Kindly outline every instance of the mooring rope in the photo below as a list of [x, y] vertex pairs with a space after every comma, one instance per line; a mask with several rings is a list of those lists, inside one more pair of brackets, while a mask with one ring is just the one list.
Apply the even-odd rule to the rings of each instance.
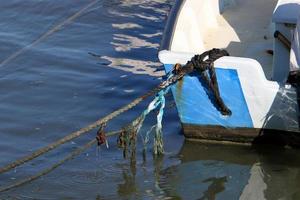
[[141, 97], [137, 98], [130, 103], [104, 117], [85, 127], [73, 132], [66, 136], [50, 144], [35, 151], [29, 155], [26, 156], [10, 163], [0, 168], [0, 174], [6, 172], [31, 160], [56, 148], [61, 145], [74, 139], [100, 126], [101, 126], [111, 120], [123, 113], [138, 105], [141, 102], [150, 96], [151, 96], [162, 90], [170, 85], [171, 85], [178, 81], [179, 79], [176, 80], [173, 76], [172, 80], [166, 79], [168, 80], [164, 81], [156, 87], [151, 90], [143, 95]]
[[[93, 139], [85, 144], [81, 147], [76, 149], [63, 159], [56, 163], [51, 166], [52, 167], [47, 168], [32, 176], [30, 176], [10, 185], [4, 187], [0, 187], [0, 193], [3, 192], [7, 191], [20, 186], [26, 184], [35, 180], [49, 173], [67, 161], [71, 160], [72, 159], [76, 156], [80, 154], [93, 145], [97, 143], [97, 139]], [[116, 131], [114, 132], [110, 132], [105, 135], [108, 137], [113, 136], [119, 134], [120, 131]]]
[[[157, 124], [155, 125], [156, 129], [153, 145], [154, 155], [164, 154], [163, 146], [162, 127], [162, 120], [164, 112], [165, 102], [165, 96], [169, 90], [171, 85], [164, 85], [165, 88], [158, 92], [155, 98], [149, 103], [148, 107], [144, 110], [140, 116], [131, 122], [128, 126], [124, 127], [122, 132], [120, 134], [118, 139], [118, 143], [119, 147], [123, 149], [123, 154], [126, 159], [129, 150], [131, 150], [131, 154], [134, 154], [137, 137], [145, 119], [148, 114], [160, 106], [159, 111], [157, 115]], [[174, 76], [172, 73], [168, 73], [168, 79], [164, 82], [170, 83]], [[144, 145], [144, 149], [149, 140], [149, 131], [146, 134], [145, 140], [143, 141]]]
[[83, 13], [94, 6], [98, 1], [99, 0], [94, 0], [82, 8], [74, 14], [52, 28], [42, 35], [37, 39], [28, 45], [17, 51], [4, 60], [0, 62], [0, 67], [2, 67], [16, 58], [23, 53], [24, 53], [41, 42], [54, 33], [62, 29], [62, 27], [63, 27], [69, 24], [77, 18], [81, 16], [82, 16]]
[[185, 66], [187, 69], [190, 68], [189, 71], [197, 71], [200, 73], [201, 77], [204, 81], [208, 87], [208, 88], [213, 94], [215, 106], [223, 115], [230, 115], [232, 114], [230, 109], [226, 106], [223, 100], [220, 95], [216, 74], [214, 66], [214, 61], [224, 56], [229, 56], [229, 54], [226, 50], [218, 49], [214, 49], [205, 52], [200, 55], [195, 55]]
[[[8, 171], [31, 160], [56, 148], [61, 145], [74, 139], [90, 131], [91, 130], [100, 126], [96, 139], [95, 139], [88, 143], [81, 149], [76, 150], [69, 156], [47, 169], [34, 176], [28, 178], [20, 181], [12, 186], [18, 186], [31, 181], [51, 171], [66, 161], [77, 155], [94, 143], [98, 141], [98, 145], [106, 142], [107, 146], [108, 146], [103, 129], [107, 122], [134, 107], [148, 97], [157, 94], [153, 101], [149, 105], [147, 109], [136, 119], [120, 131], [118, 143], [123, 149], [124, 154], [125, 156], [129, 145], [132, 149], [131, 154], [135, 154], [135, 151], [136, 137], [144, 121], [146, 116], [160, 105], [159, 111], [157, 115], [157, 120], [156, 131], [154, 139], [154, 154], [163, 154], [162, 123], [162, 118], [164, 113], [165, 101], [165, 97], [164, 97], [169, 90], [171, 85], [182, 79], [183, 76], [197, 70], [201, 72], [201, 75], [208, 83], [215, 96], [217, 103], [222, 114], [230, 115], [231, 111], [227, 107], [220, 96], [213, 64], [215, 60], [223, 56], [229, 55], [225, 50], [214, 49], [204, 52], [203, 54], [194, 56], [191, 61], [188, 61], [186, 65], [182, 67], [180, 64], [176, 64], [171, 72], [167, 74], [168, 78], [156, 87], [127, 105], [115, 111], [87, 126], [71, 133], [68, 135], [46, 146], [35, 151], [29, 155], [8, 164], [0, 168], [0, 174]], [[208, 69], [210, 77], [207, 76], [206, 72]], [[7, 187], [0, 190], [1, 191], [5, 191]]]
[[[156, 119], [157, 117], [157, 122], [155, 126], [155, 133], [153, 145], [153, 150], [155, 155], [162, 154], [164, 153], [163, 145], [162, 132], [162, 121], [164, 113], [165, 101], [165, 96], [168, 92], [170, 88], [170, 86], [169, 86], [163, 90], [160, 91], [155, 98], [149, 105], [148, 107], [143, 113], [144, 118], [151, 112], [157, 108], [159, 107], [159, 109]], [[149, 140], [149, 133], [151, 132], [147, 132], [146, 135], [144, 142], [145, 146]], [[169, 75], [168, 79], [172, 78], [173, 74]]]
[[8, 164], [0, 168], [0, 174], [10, 170], [31, 160], [56, 148], [61, 145], [74, 139], [100, 126], [105, 123], [106, 123], [119, 115], [125, 112], [139, 104], [141, 102], [148, 97], [153, 95], [159, 91], [160, 91], [162, 87], [163, 86], [159, 85], [147, 93], [142, 96], [138, 98], [137, 98], [127, 105], [113, 112], [108, 115], [81, 129], [71, 133], [68, 135], [46, 146], [35, 151], [29, 155], [26, 156]]
[[159, 92], [158, 95], [160, 106], [159, 111], [157, 115], [157, 122], [156, 129], [153, 146], [154, 147], [153, 150], [155, 155], [162, 154], [164, 153], [163, 137], [162, 126], [162, 121], [164, 113], [165, 103], [165, 94], [167, 94], [170, 88], [170, 86], [165, 89]]

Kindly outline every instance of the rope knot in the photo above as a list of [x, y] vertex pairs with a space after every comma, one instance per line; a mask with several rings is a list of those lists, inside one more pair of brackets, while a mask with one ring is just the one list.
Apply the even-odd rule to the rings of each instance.
[[97, 132], [97, 136], [96, 137], [98, 146], [99, 146], [105, 143], [107, 144], [107, 141], [106, 136], [104, 130], [104, 126], [105, 128], [106, 124], [102, 124], [98, 130]]
[[203, 53], [199, 55], [195, 55], [187, 64], [188, 66], [192, 64], [192, 69], [193, 68], [199, 72], [202, 78], [208, 87], [208, 88], [213, 95], [212, 99], [214, 104], [215, 104], [217, 109], [224, 115], [230, 115], [232, 114], [231, 110], [227, 107], [223, 101], [223, 100], [220, 95], [216, 73], [214, 67], [214, 62], [218, 59], [224, 56], [229, 56], [229, 54], [226, 50], [213, 48], [215, 49], [204, 52]]

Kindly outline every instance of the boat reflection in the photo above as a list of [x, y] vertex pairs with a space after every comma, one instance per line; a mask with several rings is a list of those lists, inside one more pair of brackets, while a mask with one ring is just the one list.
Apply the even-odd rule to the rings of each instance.
[[259, 147], [225, 145], [215, 144], [203, 144], [198, 142], [186, 141], [185, 142], [178, 156], [181, 161], [181, 164], [173, 166], [161, 171], [159, 187], [165, 191], [165, 195], [177, 199], [300, 199], [300, 163], [299, 150], [286, 149], [274, 147], [257, 146]]

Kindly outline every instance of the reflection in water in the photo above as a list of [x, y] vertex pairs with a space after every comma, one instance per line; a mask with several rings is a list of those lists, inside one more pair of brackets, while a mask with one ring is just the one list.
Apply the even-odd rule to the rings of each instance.
[[144, 9], [148, 9], [152, 11], [156, 12], [160, 14], [168, 14], [168, 12], [164, 9], [163, 9], [156, 7], [155, 8], [150, 6], [140, 5], [139, 6], [139, 7]]
[[140, 38], [122, 34], [114, 34], [114, 35], [113, 39], [118, 42], [111, 42], [111, 44], [115, 46], [115, 50], [118, 51], [129, 51], [133, 49], [146, 48], [154, 48], [154, 49], [159, 47], [159, 44], [157, 43], [152, 43]]
[[[159, 25], [163, 19], [164, 20], [170, 8], [169, 7], [165, 7], [160, 3], [166, 2], [166, 0], [156, 1], [145, 0], [141, 1], [133, 0], [128, 1], [122, 1], [120, 7], [130, 7], [132, 8], [137, 7], [144, 10], [144, 11], [137, 13], [116, 10], [112, 8], [108, 8], [108, 12], [112, 15], [128, 19], [129, 23], [116, 24], [112, 24], [112, 27], [118, 30], [118, 33], [114, 34], [113, 41], [109, 42], [114, 46], [115, 51], [120, 52], [131, 52], [137, 50], [145, 52], [149, 52], [151, 50], [157, 51], [159, 47], [160, 40], [156, 40], [162, 35], [162, 31], [151, 32], [149, 33], [141, 32], [146, 30], [145, 29], [144, 23], [155, 23]], [[131, 72], [134, 74], [146, 74], [152, 76], [160, 77], [164, 74], [163, 71], [156, 72], [157, 67], [162, 65], [158, 62], [153, 62], [153, 58], [146, 57], [143, 61], [126, 58], [102, 56], [101, 59], [107, 60], [111, 62], [108, 66], [116, 69], [123, 70], [127, 72]], [[138, 19], [145, 22], [139, 24], [130, 21], [136, 21]], [[121, 33], [119, 32], [121, 31], [128, 30], [127, 32]]]
[[239, 195], [241, 192], [249, 177], [248, 173], [249, 167], [245, 166], [241, 167], [235, 164], [222, 162], [223, 161], [215, 161], [199, 160], [194, 162], [181, 163], [180, 165], [169, 168], [161, 172], [162, 179], [161, 183], [161, 187], [165, 190], [167, 194], [173, 197], [179, 197], [183, 199], [187, 198], [190, 199], [208, 198], [213, 199], [217, 197], [221, 199], [238, 199]]
[[179, 155], [182, 162], [180, 165], [170, 167], [162, 171], [160, 183], [161, 187], [170, 195], [177, 198], [198, 199], [298, 199], [300, 194], [300, 159], [295, 159], [300, 151], [289, 149], [280, 149], [269, 147], [263, 149], [245, 146], [231, 146], [211, 144], [204, 144], [186, 141], [181, 150]]
[[[76, 1], [66, 0], [58, 3], [50, 0], [39, 1], [29, 0], [25, 3], [20, 0], [1, 1], [1, 31], [0, 46], [2, 51], [0, 61], [7, 65], [7, 69], [1, 71], [0, 77], [6, 76], [0, 79], [1, 83], [0, 93], [1, 107], [0, 117], [1, 121], [0, 160], [1, 166], [5, 163], [23, 156], [32, 150], [46, 145], [68, 133], [86, 125], [121, 106], [129, 102], [132, 96], [143, 94], [146, 90], [159, 82], [150, 76], [160, 77], [164, 73], [156, 71], [160, 64], [157, 58], [157, 52], [164, 25], [166, 14], [170, 7], [170, 3], [166, 1], [158, 1], [80, 0]], [[156, 186], [159, 179], [153, 176], [154, 167], [151, 158], [143, 167], [138, 163], [141, 159], [129, 164], [121, 158], [122, 153], [112, 144], [109, 150], [101, 150], [100, 158], [95, 158], [95, 149], [88, 150], [86, 155], [82, 155], [56, 169], [51, 173], [33, 182], [0, 195], [0, 199], [119, 199], [156, 197], [160, 195]], [[32, 175], [43, 168], [55, 162], [70, 151], [70, 144], [66, 144], [55, 152], [41, 158], [40, 162], [19, 167], [16, 173], [12, 172], [0, 177], [0, 185], [6, 185], [12, 176], [17, 180]], [[182, 136], [178, 135], [178, 121], [171, 117], [167, 120], [172, 124], [165, 133], [170, 135], [169, 140], [182, 141]], [[141, 109], [130, 111], [118, 119], [109, 124], [112, 129], [117, 128], [127, 120], [138, 115]], [[117, 68], [111, 69], [88, 54], [89, 51], [105, 57], [96, 57], [110, 63]], [[72, 145], [79, 145], [94, 136], [92, 131], [91, 134], [76, 139]], [[13, 54], [29, 44], [23, 52]], [[177, 152], [177, 146], [170, 151]], [[4, 60], [14, 54], [10, 60]], [[132, 72], [141, 76], [132, 76]], [[155, 169], [157, 175], [161, 169]], [[142, 110], [146, 105], [141, 105]]]
[[264, 192], [267, 188], [267, 186], [265, 182], [264, 181], [264, 173], [261, 168], [259, 163], [255, 163], [250, 170], [250, 177], [247, 184], [244, 189], [240, 197], [240, 199], [265, 199], [264, 196]]
[[154, 167], [153, 165], [154, 171], [153, 170], [154, 176], [154, 184], [155, 188], [159, 194], [159, 195], [163, 195], [164, 193], [162, 189], [161, 187], [160, 189], [159, 183], [160, 177], [160, 173], [163, 168], [163, 164], [164, 158], [163, 156], [158, 156], [154, 155], [153, 157], [153, 161]]
[[147, 20], [152, 21], [158, 22], [160, 19], [157, 17], [144, 15], [138, 14], [134, 13], [136, 14], [128, 13], [122, 13], [112, 10], [108, 12], [111, 14], [119, 17], [133, 18], [137, 17], [138, 18]]
[[135, 156], [130, 158], [130, 163], [129, 172], [126, 168], [122, 170], [122, 175], [124, 182], [118, 185], [118, 193], [120, 197], [126, 197], [132, 195], [136, 192], [138, 187], [137, 187], [135, 179], [136, 179], [136, 160]]
[[206, 191], [203, 193], [203, 197], [202, 197], [198, 200], [203, 200], [208, 199], [206, 200], [211, 200], [215, 199], [217, 194], [223, 191], [224, 191], [225, 187], [224, 185], [227, 181], [227, 177], [222, 177], [220, 178], [209, 178], [203, 181], [203, 183], [211, 182], [209, 183], [211, 183], [208, 187]]
[[[128, 163], [121, 166], [122, 170], [122, 181], [118, 185], [117, 191], [119, 196], [125, 198], [125, 199], [130, 198], [135, 198], [139, 199], [142, 196], [146, 196], [151, 197], [157, 199], [168, 199], [164, 191], [159, 184], [160, 177], [160, 173], [163, 168], [164, 162], [164, 156], [157, 156], [153, 155], [153, 160], [147, 161], [144, 156], [143, 163], [138, 163], [137, 160], [141, 158], [135, 155], [128, 159]], [[145, 184], [146, 185], [150, 183], [153, 184], [154, 188], [145, 188]], [[153, 164], [153, 168], [149, 169], [151, 164]], [[138, 174], [138, 170], [142, 172], [142, 174]], [[143, 195], [139, 194], [143, 191], [145, 194]], [[150, 181], [146, 179], [154, 179]]]
[[127, 29], [138, 28], [142, 28], [142, 26], [138, 24], [134, 23], [123, 23], [121, 24], [112, 24], [113, 29], [114, 28], [121, 29]]
[[[141, 94], [160, 81], [150, 76], [159, 77], [163, 75], [163, 71], [156, 71], [161, 66], [157, 59], [157, 49], [163, 31], [166, 14], [173, 1], [159, 0], [89, 0], [96, 3], [66, 26], [40, 41], [24, 53], [6, 63], [8, 68], [0, 71], [0, 76], [10, 74], [1, 80], [0, 95], [1, 102], [0, 123], [0, 161], [1, 165], [18, 158], [39, 147], [46, 145], [67, 133], [84, 126], [130, 101], [132, 96]], [[142, 145], [137, 148], [137, 157], [133, 160], [123, 160], [121, 151], [114, 146], [115, 138], [113, 138], [109, 149], [103, 149], [98, 158], [94, 148], [90, 149], [84, 154], [65, 164], [38, 180], [0, 195], [0, 199], [201, 199], [249, 199], [253, 198], [280, 199], [300, 199], [299, 150], [264, 150], [242, 147], [215, 145], [204, 145], [187, 141], [181, 149], [183, 136], [179, 134], [180, 128], [179, 120], [175, 109], [167, 109], [164, 130], [165, 145], [167, 154], [163, 157], [151, 158], [151, 148], [147, 153], [147, 161], [142, 158]], [[15, 52], [36, 40], [54, 26], [89, 5], [85, 0], [79, 1], [66, 0], [59, 3], [49, 0], [39, 1], [31, 0], [25, 1], [15, 0], [13, 1], [1, 1], [1, 36], [0, 40], [2, 52], [0, 56], [2, 62]], [[14, 172], [0, 175], [0, 184], [5, 185], [12, 178], [16, 180], [26, 177], [53, 163], [83, 141], [95, 137], [92, 133], [81, 138], [34, 162], [19, 168]], [[109, 125], [114, 129], [128, 119], [136, 117], [141, 109], [137, 111], [132, 110]], [[87, 52], [95, 52], [92, 57]], [[146, 125], [151, 126], [152, 120]], [[173, 156], [179, 151], [179, 156]]]
[[166, 0], [123, 0], [122, 3], [123, 6], [130, 6], [145, 5], [149, 5], [153, 6], [158, 4], [166, 2]]
[[147, 38], [153, 38], [151, 37], [161, 36], [162, 34], [162, 32], [156, 32], [158, 33], [150, 34], [140, 34], [143, 36]]
[[164, 75], [164, 71], [157, 71], [157, 68], [155, 68], [156, 65], [156, 67], [160, 66], [161, 64], [157, 62], [147, 61], [136, 60], [132, 59], [118, 58], [114, 58], [107, 56], [103, 56], [100, 58], [110, 61], [110, 64], [106, 65], [115, 69], [124, 70], [122, 71], [130, 72], [134, 74], [144, 74], [157, 77], [160, 77]]

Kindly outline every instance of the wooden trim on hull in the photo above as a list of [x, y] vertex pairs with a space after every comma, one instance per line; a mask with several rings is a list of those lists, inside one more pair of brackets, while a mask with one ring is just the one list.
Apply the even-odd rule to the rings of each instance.
[[208, 141], [211, 142], [215, 142], [228, 143], [226, 142], [245, 144], [249, 143], [256, 144], [273, 144], [277, 145], [284, 146], [300, 147], [300, 132], [296, 132], [286, 131], [267, 129], [247, 128], [227, 128], [220, 126], [200, 126], [189, 124], [182, 124], [184, 136], [188, 139]]

